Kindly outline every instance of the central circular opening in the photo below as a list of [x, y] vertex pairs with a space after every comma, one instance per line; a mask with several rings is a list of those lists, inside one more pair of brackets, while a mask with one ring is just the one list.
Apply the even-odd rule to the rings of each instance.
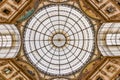
[[65, 46], [66, 42], [66, 38], [64, 34], [58, 33], [54, 35], [52, 39], [52, 41], [53, 45], [57, 47], [61, 47]]

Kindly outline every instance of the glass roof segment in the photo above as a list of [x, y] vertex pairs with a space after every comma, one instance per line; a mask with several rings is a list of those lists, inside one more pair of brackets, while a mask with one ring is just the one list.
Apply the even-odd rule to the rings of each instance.
[[106, 23], [102, 24], [98, 32], [98, 37], [97, 35], [98, 38], [98, 42], [97, 40], [98, 46], [98, 47], [100, 51], [103, 56], [120, 56], [120, 52], [119, 54], [120, 50], [120, 33], [119, 35], [120, 31], [120, 23]]
[[15, 58], [17, 55], [20, 49], [21, 43], [20, 33], [19, 32], [15, 25], [11, 24], [1, 24], [0, 27], [0, 58]]

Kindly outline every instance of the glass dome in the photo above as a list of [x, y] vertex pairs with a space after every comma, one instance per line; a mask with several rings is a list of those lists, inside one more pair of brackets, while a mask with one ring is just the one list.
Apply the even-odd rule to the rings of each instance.
[[72, 6], [66, 5], [50, 5], [40, 9], [28, 22], [25, 29], [24, 36], [24, 45], [27, 57], [34, 66], [46, 74], [51, 75], [55, 75], [60, 76], [72, 74], [77, 71], [81, 69], [91, 58], [92, 54], [93, 56], [94, 38], [93, 27], [91, 22], [89, 20], [81, 11], [76, 8]]

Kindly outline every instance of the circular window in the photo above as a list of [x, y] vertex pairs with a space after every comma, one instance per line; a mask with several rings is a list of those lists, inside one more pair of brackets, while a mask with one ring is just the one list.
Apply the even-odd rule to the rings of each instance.
[[45, 7], [44, 7], [37, 12], [30, 20], [26, 26], [26, 28], [24, 34], [24, 45], [26, 53], [27, 56], [31, 63], [35, 66], [41, 71], [46, 74], [51, 75], [55, 75], [60, 76], [72, 74], [77, 71], [81, 69], [87, 62], [91, 58], [93, 50], [94, 43], [94, 39], [93, 28], [89, 20], [85, 15], [80, 12], [77, 8], [67, 5], [50, 5]]

